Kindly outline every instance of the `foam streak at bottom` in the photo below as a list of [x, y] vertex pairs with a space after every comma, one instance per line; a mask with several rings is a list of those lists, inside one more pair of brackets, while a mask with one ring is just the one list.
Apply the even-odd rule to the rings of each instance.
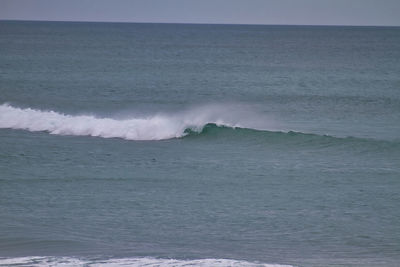
[[61, 266], [92, 267], [131, 266], [129, 267], [144, 266], [150, 267], [161, 266], [174, 266], [178, 267], [182, 266], [217, 267], [225, 267], [227, 266], [236, 267], [291, 267], [291, 265], [268, 264], [251, 262], [238, 260], [224, 259], [208, 259], [186, 260], [165, 259], [147, 258], [128, 258], [118, 259], [96, 260], [88, 260], [70, 257], [20, 257], [16, 258], [0, 258], [0, 266], [25, 266], [40, 267]]

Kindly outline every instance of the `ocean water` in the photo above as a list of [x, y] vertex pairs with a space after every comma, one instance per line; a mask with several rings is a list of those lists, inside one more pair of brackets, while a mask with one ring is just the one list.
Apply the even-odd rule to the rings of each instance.
[[365, 266], [400, 266], [400, 27], [339, 27], [89, 23], [0, 21], [0, 266]]

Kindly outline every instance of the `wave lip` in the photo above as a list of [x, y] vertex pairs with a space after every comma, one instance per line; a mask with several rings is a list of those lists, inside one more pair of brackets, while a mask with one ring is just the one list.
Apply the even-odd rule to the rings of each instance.
[[0, 128], [22, 129], [32, 131], [45, 131], [52, 134], [63, 135], [94, 136], [108, 138], [118, 137], [129, 140], [156, 140], [172, 138], [181, 136], [180, 125], [172, 125], [171, 121], [161, 116], [155, 116], [148, 118], [134, 118], [122, 120], [118, 120], [109, 118], [99, 118], [92, 116], [85, 115], [75, 116], [60, 113], [52, 111], [44, 111], [27, 108], [26, 109], [16, 108], [6, 104], [0, 105]]
[[165, 259], [161, 259], [145, 257], [141, 258], [124, 258], [118, 259], [96, 260], [88, 260], [71, 257], [19, 257], [15, 258], [0, 258], [0, 266], [29, 266], [36, 267], [65, 266], [100, 267], [123, 266], [127, 266], [134, 267], [141, 266], [154, 267], [158, 266], [175, 267], [191, 266], [206, 267], [224, 267], [228, 266], [233, 267], [292, 267], [294, 266], [288, 265], [257, 263], [239, 260], [225, 259], [207, 259], [187, 260]]
[[173, 113], [158, 113], [146, 116], [139, 116], [135, 115], [119, 119], [111, 117], [107, 118], [90, 115], [72, 115], [51, 111], [46, 111], [29, 108], [19, 108], [3, 103], [0, 107], [0, 128], [19, 129], [35, 132], [40, 131], [58, 135], [89, 136], [107, 138], [120, 138], [128, 140], [162, 140], [175, 138], [203, 136], [213, 137], [222, 133], [225, 137], [235, 135], [235, 137], [245, 138], [249, 136], [260, 141], [265, 139], [269, 142], [285, 142], [311, 144], [319, 144], [323, 145], [344, 143], [371, 144], [380, 149], [381, 145], [388, 148], [399, 148], [399, 140], [383, 140], [359, 137], [342, 137], [277, 129], [274, 121], [262, 114], [253, 112], [242, 106], [223, 105], [209, 105]]
[[121, 138], [129, 140], [159, 140], [183, 137], [187, 134], [187, 129], [198, 132], [201, 132], [205, 125], [212, 123], [220, 126], [233, 127], [242, 127], [240, 120], [245, 121], [237, 116], [239, 112], [235, 115], [232, 108], [224, 106], [206, 106], [174, 114], [156, 114], [145, 117], [141, 117], [135, 116], [123, 119], [105, 118], [96, 117], [91, 115], [80, 115], [76, 116], [60, 113], [53, 111], [44, 111], [35, 109], [14, 107], [8, 104], [2, 104], [0, 107], [0, 128], [22, 129], [30, 131], [43, 131], [59, 135], [91, 136], [107, 138]]

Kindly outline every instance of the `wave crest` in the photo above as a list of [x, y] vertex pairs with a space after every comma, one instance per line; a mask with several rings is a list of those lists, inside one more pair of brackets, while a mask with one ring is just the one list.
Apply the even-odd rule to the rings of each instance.
[[250, 119], [244, 119], [244, 116], [248, 118], [255, 118], [247, 111], [238, 111], [237, 107], [227, 106], [205, 106], [179, 113], [169, 114], [156, 114], [148, 116], [134, 116], [122, 119], [108, 118], [103, 118], [90, 115], [81, 115], [75, 116], [52, 111], [46, 111], [29, 108], [22, 108], [14, 107], [8, 104], [2, 104], [0, 107], [0, 128], [22, 129], [32, 131], [43, 131], [59, 135], [91, 136], [107, 138], [121, 138], [129, 140], [159, 140], [183, 137], [188, 134], [188, 129], [193, 132], [201, 132], [206, 125], [211, 123], [218, 126], [251, 128], [258, 129], [260, 126], [260, 120], [256, 123]]

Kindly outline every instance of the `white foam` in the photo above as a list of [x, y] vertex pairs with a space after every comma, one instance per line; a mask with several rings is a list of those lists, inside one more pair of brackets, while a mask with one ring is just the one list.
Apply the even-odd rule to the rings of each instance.
[[196, 267], [228, 267], [226, 266], [235, 267], [291, 267], [291, 265], [268, 264], [228, 259], [207, 259], [187, 260], [165, 259], [161, 259], [145, 257], [141, 258], [126, 258], [118, 259], [96, 260], [88, 260], [71, 257], [19, 257], [15, 258], [0, 258], [0, 266], [21, 266], [44, 267], [66, 266], [83, 267], [110, 267], [125, 266], [134, 267], [139, 266], [154, 267], [158, 266], [175, 267], [191, 266]]
[[185, 129], [189, 128], [195, 131], [201, 131], [204, 126], [209, 123], [231, 127], [240, 127], [260, 129], [265, 127], [266, 121], [260, 118], [256, 120], [254, 114], [249, 114], [248, 110], [241, 110], [238, 106], [218, 105], [209, 105], [171, 114], [161, 113], [145, 116], [141, 116], [133, 115], [127, 118], [104, 118], [91, 115], [81, 115], [75, 116], [52, 111], [46, 111], [28, 108], [22, 108], [14, 107], [8, 104], [2, 104], [0, 107], [0, 128], [22, 129], [32, 131], [45, 131], [52, 134], [63, 135], [92, 136], [107, 138], [121, 138], [129, 140], [158, 140], [176, 138], [181, 137], [185, 135]]

